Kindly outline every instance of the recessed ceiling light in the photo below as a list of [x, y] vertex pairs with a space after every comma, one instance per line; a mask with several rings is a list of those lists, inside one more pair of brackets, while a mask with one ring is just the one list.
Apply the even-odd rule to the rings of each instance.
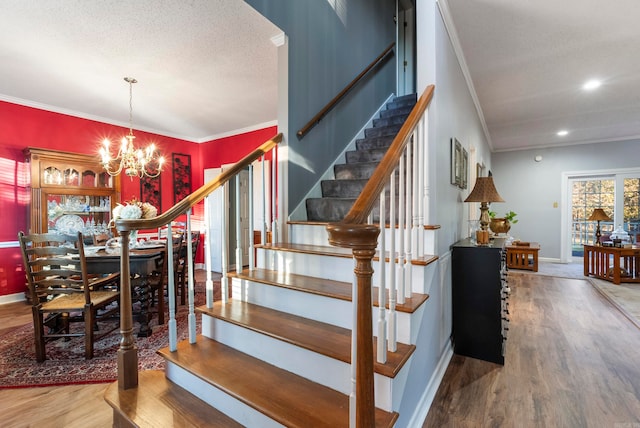
[[601, 81], [594, 79], [584, 82], [583, 89], [588, 91], [596, 89], [601, 86]]
[[560, 136], [564, 136], [568, 135], [569, 132], [566, 130], [561, 130], [557, 132], [557, 135]]

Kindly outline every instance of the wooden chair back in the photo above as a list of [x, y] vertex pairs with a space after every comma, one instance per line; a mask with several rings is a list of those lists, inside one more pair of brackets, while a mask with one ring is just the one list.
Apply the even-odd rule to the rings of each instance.
[[86, 305], [91, 302], [86, 269], [86, 261], [84, 255], [83, 240], [75, 236], [69, 236], [53, 233], [25, 235], [20, 231], [19, 238], [24, 266], [32, 304], [38, 306], [42, 300], [51, 300], [60, 294], [83, 293]]
[[[117, 312], [119, 272], [102, 277], [88, 275], [82, 232], [74, 236], [69, 236], [52, 233], [26, 235], [20, 231], [18, 236], [31, 299], [35, 341], [36, 358], [40, 363], [46, 359], [45, 346], [46, 341], [55, 338], [84, 336], [85, 359], [93, 358], [93, 341], [118, 327], [117, 319], [112, 324], [112, 329], [96, 332], [99, 321]], [[78, 331], [70, 331], [70, 323], [74, 321], [83, 322], [83, 328]], [[76, 317], [71, 314], [81, 314]]]

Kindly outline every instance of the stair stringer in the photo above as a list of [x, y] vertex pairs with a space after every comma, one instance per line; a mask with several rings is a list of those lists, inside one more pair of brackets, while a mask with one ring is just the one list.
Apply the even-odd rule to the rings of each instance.
[[346, 153], [356, 149], [356, 141], [365, 137], [365, 130], [373, 126], [373, 120], [379, 117], [381, 111], [385, 109], [386, 105], [394, 98], [393, 92], [378, 108], [369, 119], [355, 135], [338, 156], [334, 160], [320, 177], [315, 184], [292, 211], [289, 217], [290, 220], [299, 221], [303, 221], [307, 219], [306, 200], [310, 198], [318, 198], [322, 197], [321, 183], [325, 180], [329, 180], [334, 178], [334, 166], [337, 164], [346, 163]]

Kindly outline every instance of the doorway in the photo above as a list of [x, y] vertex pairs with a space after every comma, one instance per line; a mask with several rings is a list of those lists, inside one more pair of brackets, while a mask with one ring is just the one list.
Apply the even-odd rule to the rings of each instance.
[[416, 17], [414, 1], [410, 0], [397, 0], [397, 7], [398, 11], [397, 20], [397, 40], [396, 44], [397, 62], [397, 94], [398, 96], [416, 93], [416, 64], [415, 60], [416, 56]]
[[[223, 231], [228, 243], [226, 251], [229, 270], [235, 269], [236, 249], [236, 207], [237, 203], [235, 178], [228, 183], [226, 193], [224, 186], [218, 189], [210, 195], [207, 201], [207, 210], [211, 219], [208, 232], [211, 237], [211, 247], [210, 256], [211, 270], [215, 272], [222, 272], [222, 253]], [[266, 219], [267, 225], [271, 218], [270, 189], [271, 182], [270, 167], [270, 161], [264, 161], [264, 174], [262, 173], [263, 163], [259, 162], [254, 165], [253, 182], [253, 222], [255, 230], [261, 230]], [[240, 219], [242, 239], [241, 243], [243, 251], [242, 260], [244, 266], [248, 265], [249, 257], [249, 234], [254, 232], [249, 230], [249, 194], [248, 190], [249, 176], [248, 170], [242, 170], [240, 174]], [[204, 177], [206, 183], [234, 164], [228, 164], [218, 168], [205, 169]], [[265, 202], [263, 206], [263, 176], [264, 180]], [[223, 213], [223, 206], [229, 207]]]
[[587, 220], [595, 208], [602, 208], [611, 220], [607, 221], [600, 221], [601, 234], [605, 236], [619, 227], [628, 232], [632, 240], [636, 243], [640, 237], [640, 168], [628, 169], [578, 172], [572, 173], [563, 173], [563, 185], [562, 192], [567, 208], [563, 210], [561, 248], [561, 261], [566, 262], [572, 261], [573, 257], [582, 258], [582, 245], [594, 243], [597, 222]]

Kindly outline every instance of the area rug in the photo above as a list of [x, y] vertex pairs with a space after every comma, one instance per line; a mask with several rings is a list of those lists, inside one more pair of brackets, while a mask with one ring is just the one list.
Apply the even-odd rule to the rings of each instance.
[[607, 300], [640, 329], [640, 283], [623, 283], [616, 285], [611, 282], [591, 277], [584, 276], [583, 268], [581, 263], [564, 264], [554, 263], [540, 263], [538, 272], [525, 271], [512, 269], [509, 270], [509, 275], [532, 275], [549, 276], [573, 279], [579, 279], [587, 281]]
[[[84, 360], [84, 336], [67, 341], [56, 340], [46, 344], [47, 361], [38, 364], [35, 359], [33, 325], [29, 323], [0, 336], [0, 388], [10, 388], [114, 382], [117, 378], [117, 353], [121, 337], [119, 328], [94, 343], [94, 359]], [[157, 350], [168, 346], [167, 314], [164, 325], [158, 325], [155, 315], [150, 324], [153, 332], [151, 336], [146, 338], [135, 337], [138, 354], [139, 371], [164, 369], [164, 359], [156, 354]], [[178, 340], [188, 339], [188, 305], [177, 305], [176, 319], [178, 330]], [[204, 285], [196, 285], [196, 306], [205, 304]], [[200, 317], [197, 315], [198, 324], [196, 332], [200, 333]], [[134, 322], [134, 333], [139, 325]]]
[[640, 283], [621, 283], [619, 286], [608, 281], [590, 277], [588, 280], [601, 294], [615, 306], [630, 320], [640, 329]]

